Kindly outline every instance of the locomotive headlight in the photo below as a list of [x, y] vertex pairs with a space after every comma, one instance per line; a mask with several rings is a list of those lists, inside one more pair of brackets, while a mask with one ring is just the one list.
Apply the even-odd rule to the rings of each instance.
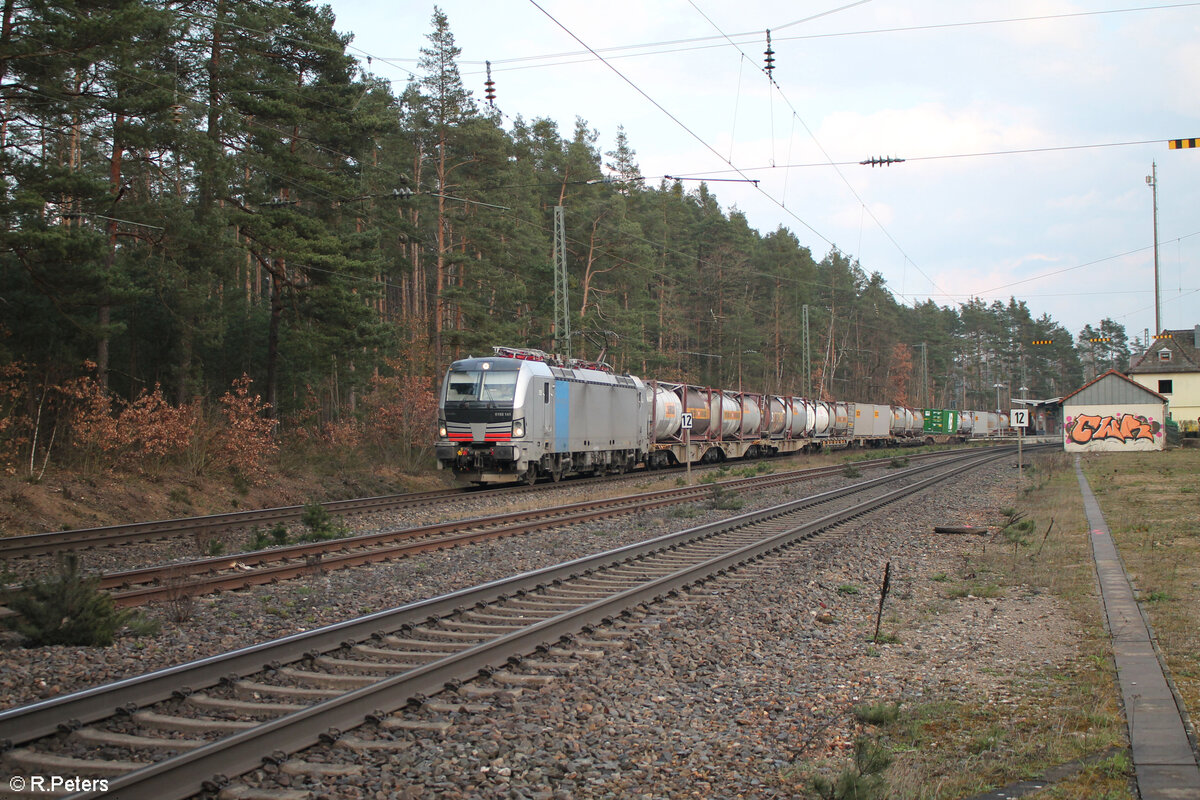
[[523, 419], [513, 421], [512, 428], [512, 436], [515, 438], [523, 438], [525, 435], [525, 424]]
[[438, 427], [438, 434], [439, 438], [446, 439], [448, 435], [447, 430], [447, 426], [445, 420], [439, 420]]

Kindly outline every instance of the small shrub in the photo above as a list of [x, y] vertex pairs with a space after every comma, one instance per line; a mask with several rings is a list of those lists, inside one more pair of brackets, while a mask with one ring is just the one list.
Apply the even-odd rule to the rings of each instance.
[[255, 526], [251, 531], [253, 535], [246, 548], [251, 551], [263, 550], [270, 546], [269, 534]]
[[109, 594], [98, 589], [99, 577], [83, 575], [74, 556], [68, 556], [60, 560], [57, 574], [41, 579], [8, 595], [6, 605], [17, 614], [7, 619], [6, 624], [21, 636], [26, 647], [58, 645], [107, 646], [112, 644], [118, 631], [135, 618], [133, 612], [117, 608]]
[[280, 522], [275, 524], [272, 528], [270, 532], [273, 542], [277, 545], [283, 545], [287, 543], [288, 539], [288, 531], [287, 526]]
[[735, 491], [727, 489], [719, 485], [714, 484], [711, 498], [709, 502], [709, 508], [716, 510], [740, 510], [744, 505], [744, 501]]
[[881, 774], [891, 764], [893, 757], [886, 747], [862, 737], [855, 740], [853, 765], [843, 771], [836, 781], [831, 781], [821, 776], [814, 777], [811, 782], [811, 788], [822, 800], [884, 800], [888, 794], [888, 784]]
[[314, 502], [306, 505], [302, 513], [301, 522], [309, 529], [309, 533], [302, 537], [302, 541], [324, 541], [338, 538], [348, 535], [349, 529], [345, 526], [332, 520], [328, 512], [320, 503]]
[[853, 585], [845, 584], [837, 587], [837, 593], [844, 595], [856, 595], [860, 593], [859, 588]]
[[853, 712], [857, 719], [864, 723], [878, 726], [891, 724], [899, 719], [900, 707], [899, 703], [865, 703], [854, 707]]
[[852, 479], [861, 477], [862, 473], [857, 467], [852, 464], [847, 464], [843, 470], [843, 476]]
[[909, 466], [909, 459], [906, 457], [901, 457], [897, 456], [890, 459], [889, 466], [892, 469], [905, 468]]

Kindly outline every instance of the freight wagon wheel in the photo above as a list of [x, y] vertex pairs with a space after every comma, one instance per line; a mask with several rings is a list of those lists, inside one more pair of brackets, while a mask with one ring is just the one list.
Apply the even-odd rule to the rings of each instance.
[[524, 477], [525, 482], [530, 486], [536, 484], [538, 477], [538, 470], [537, 465], [530, 463], [526, 471]]
[[560, 481], [563, 477], [563, 469], [561, 465], [558, 465], [550, 471], [550, 475], [552, 482], [556, 483]]

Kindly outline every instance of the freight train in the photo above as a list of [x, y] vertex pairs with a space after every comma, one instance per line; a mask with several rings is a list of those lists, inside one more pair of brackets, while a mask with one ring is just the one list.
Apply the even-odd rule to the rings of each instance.
[[443, 381], [439, 404], [439, 432], [435, 450], [439, 469], [452, 470], [459, 480], [482, 484], [559, 479], [568, 474], [621, 473], [638, 466], [653, 469], [681, 463], [710, 463], [735, 458], [848, 447], [878, 447], [989, 435], [1001, 424], [994, 412], [954, 412], [953, 431], [928, 431], [927, 415], [917, 408], [841, 401], [815, 401], [793, 395], [765, 395], [654, 380], [614, 373], [605, 363], [563, 359], [539, 350], [495, 347], [493, 356], [465, 358], [452, 363]]

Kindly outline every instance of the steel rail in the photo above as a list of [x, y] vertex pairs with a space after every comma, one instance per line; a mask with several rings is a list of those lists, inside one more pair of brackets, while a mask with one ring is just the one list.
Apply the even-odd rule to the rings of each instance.
[[[80, 529], [29, 534], [0, 538], [0, 560], [24, 558], [94, 547], [108, 547], [175, 536], [205, 534], [260, 525], [298, 522], [302, 517], [306, 507], [297, 505], [273, 508], [248, 510], [203, 516], [177, 518]], [[399, 509], [421, 504], [462, 497], [504, 496], [544, 490], [570, 484], [540, 484], [536, 487], [510, 486], [494, 489], [455, 489], [387, 495], [319, 503], [325, 510], [334, 515], [359, 515]], [[942, 453], [927, 453], [908, 456], [914, 459], [933, 458]], [[630, 478], [653, 476], [653, 472], [640, 472], [624, 476]], [[877, 459], [863, 464], [877, 463], [887, 459]]]
[[[337, 539], [105, 574], [100, 579], [98, 587], [112, 592], [117, 606], [128, 607], [214, 592], [262, 585], [332, 570], [348, 568], [530, 532], [663, 507], [705, 497], [717, 488], [728, 490], [765, 489], [839, 473], [845, 468], [829, 466], [764, 475], [573, 503], [560, 506], [520, 511]], [[943, 459], [942, 463], [970, 457], [959, 453]]]
[[[528, 653], [547, 642], [567, 637], [584, 627], [601, 623], [632, 607], [654, 601], [691, 584], [758, 559], [951, 477], [944, 472], [725, 553], [501, 636], [404, 673], [317, 704], [113, 779], [106, 793], [90, 792], [71, 795], [71, 800], [105, 796], [133, 800], [174, 800], [187, 797], [199, 790], [219, 789], [231, 775], [240, 775], [262, 766], [264, 753], [295, 753], [324, 739], [335, 740], [343, 731], [383, 716], [445, 688], [451, 681], [475, 674], [488, 674], [502, 667], [507, 659]], [[739, 527], [750, 523], [740, 517], [723, 522], [724, 527]], [[980, 465], [1008, 454], [995, 452], [979, 457]]]
[[689, 541], [733, 525], [750, 524], [944, 466], [945, 462], [914, 467], [760, 510], [566, 562], [343, 622], [92, 688], [0, 712], [0, 744], [10, 747], [51, 734], [67, 723], [72, 727], [109, 717], [118, 710], [144, 706], [169, 698], [184, 685], [192, 690], [214, 686], [223, 680], [253, 674], [269, 666], [298, 660], [312, 653], [333, 650], [348, 642], [362, 641], [374, 634], [389, 634], [413, 623], [453, 613], [456, 609], [535, 589], [546, 584], [592, 570], [616, 561], [631, 560], [681, 541]]

